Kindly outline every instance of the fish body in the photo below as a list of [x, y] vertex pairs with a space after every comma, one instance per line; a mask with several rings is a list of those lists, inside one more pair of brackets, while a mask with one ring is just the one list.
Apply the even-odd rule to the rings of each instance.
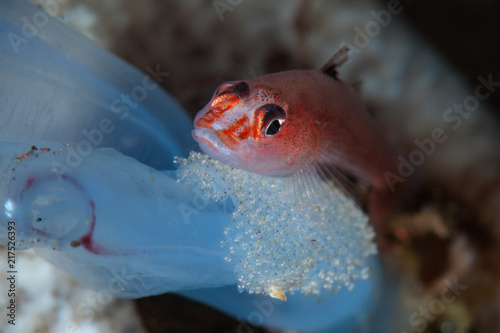
[[232, 81], [221, 84], [210, 102], [196, 115], [193, 136], [207, 155], [234, 167], [267, 176], [281, 177], [300, 176], [304, 179], [303, 184], [316, 184], [318, 179], [336, 178], [341, 173], [361, 179], [380, 191], [385, 190], [384, 172], [395, 170], [395, 153], [379, 132], [354, 88], [338, 79], [335, 68], [347, 59], [347, 49], [342, 49], [320, 70], [293, 70], [266, 75], [247, 81]]

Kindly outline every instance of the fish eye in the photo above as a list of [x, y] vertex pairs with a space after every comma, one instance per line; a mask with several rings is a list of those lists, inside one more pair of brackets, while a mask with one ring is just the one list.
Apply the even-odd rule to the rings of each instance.
[[265, 133], [266, 136], [270, 136], [275, 134], [278, 133], [281, 127], [281, 123], [280, 119], [274, 119], [268, 126]]
[[282, 107], [274, 104], [269, 104], [262, 107], [261, 106], [261, 110], [265, 112], [263, 122], [263, 132], [266, 138], [267, 137], [277, 134], [281, 129], [284, 122], [286, 118], [286, 114]]

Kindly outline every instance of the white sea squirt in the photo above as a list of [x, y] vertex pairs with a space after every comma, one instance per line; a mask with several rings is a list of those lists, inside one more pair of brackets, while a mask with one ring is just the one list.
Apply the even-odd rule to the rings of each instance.
[[339, 190], [332, 202], [304, 204], [297, 208], [297, 202], [283, 194], [284, 178], [264, 177], [234, 168], [199, 153], [192, 153], [188, 159], [176, 159], [181, 166], [178, 172], [181, 182], [193, 188], [199, 188], [206, 197], [218, 202], [230, 199], [237, 209], [231, 214], [231, 222], [224, 229], [225, 238], [221, 245], [230, 253], [225, 257], [225, 261], [234, 265], [240, 291], [267, 294], [283, 300], [285, 293], [298, 291], [302, 293], [319, 295], [323, 292], [334, 292], [345, 286], [351, 291], [357, 279], [368, 277], [369, 268], [366, 262], [369, 257], [377, 252], [373, 242], [374, 234], [365, 214]]
[[[198, 153], [192, 153], [188, 159], [177, 159], [179, 170], [162, 173], [109, 149], [96, 150], [68, 173], [59, 169], [72, 151], [70, 146], [50, 143], [30, 147], [26, 152], [26, 144], [2, 143], [1, 165], [2, 173], [0, 199], [4, 207], [1, 223], [5, 227], [9, 221], [16, 221], [18, 232], [16, 243], [18, 249], [34, 247], [48, 260], [60, 265], [61, 257], [93, 256], [95, 260], [84, 259], [88, 265], [99, 266], [99, 261], [114, 261], [113, 265], [131, 266], [133, 257], [145, 257], [124, 271], [140, 284], [129, 283], [114, 294], [124, 297], [138, 297], [161, 292], [220, 286], [237, 282], [239, 290], [270, 295], [299, 291], [305, 294], [337, 291], [344, 286], [352, 290], [356, 279], [369, 277], [366, 259], [376, 253], [372, 229], [368, 226], [366, 216], [349, 200], [334, 201], [338, 205], [297, 207], [283, 195], [282, 179], [262, 176], [232, 168]], [[106, 288], [106, 278], [113, 281], [113, 271], [103, 274], [102, 266], [98, 284], [88, 268], [77, 273], [79, 279], [95, 288]], [[4, 245], [8, 241], [6, 231], [1, 231], [0, 240]], [[214, 265], [218, 267], [213, 282], [209, 282]], [[171, 273], [163, 272], [161, 266], [175, 268]], [[204, 277], [203, 283], [196, 282], [201, 271]], [[220, 275], [221, 271], [234, 272], [226, 276]], [[182, 256], [189, 260], [179, 266]], [[145, 286], [154, 283], [159, 286]]]
[[193, 190], [182, 185], [166, 174], [140, 163], [109, 148], [97, 149], [69, 172], [60, 174], [58, 167], [71, 153], [70, 146], [39, 142], [39, 146], [31, 146], [26, 154], [26, 143], [1, 143], [0, 168], [2, 177], [0, 181], [0, 199], [4, 212], [0, 218], [0, 243], [7, 244], [8, 238], [6, 226], [9, 221], [14, 221], [16, 226], [16, 250], [34, 248], [44, 258], [67, 271], [83, 283], [96, 290], [104, 290], [117, 297], [135, 298], [172, 291], [205, 287], [215, 287], [236, 283], [231, 267], [221, 265], [226, 251], [220, 247], [220, 231], [226, 224], [226, 213], [213, 202], [204, 207], [204, 218], [210, 220], [210, 224], [195, 218], [189, 219], [185, 212], [196, 209]]
[[[294, 204], [283, 199], [281, 179], [265, 177], [232, 168], [198, 153], [192, 153], [188, 159], [176, 159], [181, 168], [175, 171], [158, 171], [110, 148], [96, 149], [68, 173], [60, 174], [57, 166], [66, 161], [72, 146], [40, 141], [33, 145], [25, 143], [0, 143], [0, 199], [4, 211], [0, 218], [0, 243], [7, 244], [8, 236], [5, 228], [9, 221], [16, 221], [16, 250], [33, 248], [45, 259], [61, 268], [89, 287], [119, 297], [135, 298], [168, 292], [175, 292], [207, 303], [237, 317], [249, 316], [251, 306], [264, 297], [286, 295], [287, 303], [276, 305], [275, 314], [258, 323], [270, 327], [304, 329], [319, 328], [336, 323], [355, 323], [360, 311], [368, 316], [375, 300], [374, 293], [381, 278], [376, 262], [370, 258], [376, 252], [372, 232], [363, 213], [353, 206], [330, 208], [297, 209]], [[335, 308], [335, 316], [323, 315]]]

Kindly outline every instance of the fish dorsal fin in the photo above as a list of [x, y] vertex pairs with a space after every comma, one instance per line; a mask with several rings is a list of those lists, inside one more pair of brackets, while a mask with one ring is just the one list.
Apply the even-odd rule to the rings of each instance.
[[343, 46], [340, 50], [335, 53], [320, 69], [322, 72], [335, 79], [338, 80], [338, 76], [337, 67], [338, 67], [348, 60], [348, 55], [349, 47], [347, 46]]

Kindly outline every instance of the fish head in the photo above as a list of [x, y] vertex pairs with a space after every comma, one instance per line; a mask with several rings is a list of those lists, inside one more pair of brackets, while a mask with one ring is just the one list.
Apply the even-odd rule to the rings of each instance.
[[211, 100], [197, 115], [194, 121], [193, 137], [200, 145], [203, 152], [209, 156], [222, 162], [237, 168], [268, 176], [284, 176], [294, 173], [296, 168], [297, 155], [306, 151], [301, 130], [308, 130], [298, 115], [287, 102], [282, 90], [276, 85], [266, 85], [264, 80], [254, 80], [247, 81], [232, 81], [221, 84], [215, 92]]

